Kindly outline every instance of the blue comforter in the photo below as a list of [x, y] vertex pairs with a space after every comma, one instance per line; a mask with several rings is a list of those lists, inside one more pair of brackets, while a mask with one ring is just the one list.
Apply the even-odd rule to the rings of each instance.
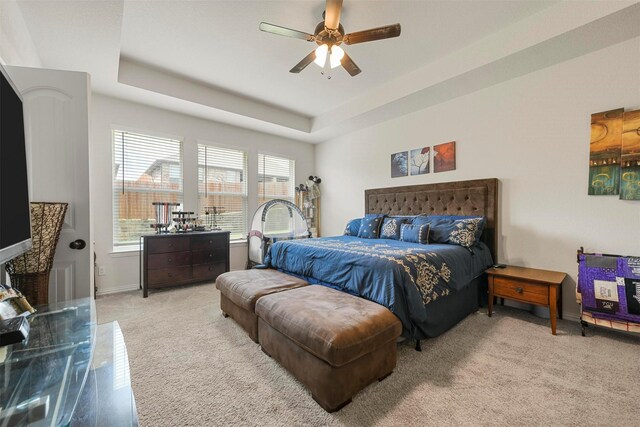
[[418, 326], [426, 320], [429, 303], [454, 293], [482, 273], [493, 262], [488, 247], [482, 243], [475, 245], [472, 252], [460, 246], [441, 244], [424, 245], [388, 239], [365, 239], [348, 236], [280, 241], [273, 244], [265, 260], [267, 266], [303, 278], [311, 283], [324, 285], [368, 299], [389, 308], [402, 322], [405, 338], [425, 339]]

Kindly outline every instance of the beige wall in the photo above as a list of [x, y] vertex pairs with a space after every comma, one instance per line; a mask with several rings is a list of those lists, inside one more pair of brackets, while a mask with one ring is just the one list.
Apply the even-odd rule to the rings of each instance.
[[[571, 317], [578, 315], [574, 294], [576, 275], [576, 249], [581, 245], [591, 251], [640, 255], [640, 202], [622, 201], [614, 196], [587, 196], [590, 114], [619, 107], [640, 109], [640, 39], [636, 38], [567, 62], [326, 142], [316, 147], [316, 173], [323, 179], [322, 224], [324, 235], [341, 234], [348, 219], [362, 216], [364, 208], [364, 189], [370, 188], [496, 177], [501, 180], [500, 237], [499, 261], [511, 264], [563, 271], [572, 278], [565, 282], [563, 293], [566, 314]], [[457, 140], [457, 171], [390, 179], [390, 153], [446, 142]]]
[[[184, 196], [185, 210], [197, 211], [197, 143], [215, 144], [246, 150], [249, 156], [249, 221], [257, 206], [257, 152], [263, 152], [295, 159], [296, 183], [304, 182], [308, 176], [313, 174], [314, 162], [314, 147], [309, 144], [222, 124], [143, 105], [95, 94], [92, 99], [91, 118], [91, 184], [95, 233], [95, 245], [98, 265], [105, 267], [106, 275], [97, 277], [98, 294], [138, 288], [138, 252], [113, 253], [112, 243], [112, 149], [111, 130], [113, 126], [155, 134], [182, 137], [184, 141]], [[231, 244], [231, 269], [243, 269], [246, 264], [247, 250], [245, 242]]]

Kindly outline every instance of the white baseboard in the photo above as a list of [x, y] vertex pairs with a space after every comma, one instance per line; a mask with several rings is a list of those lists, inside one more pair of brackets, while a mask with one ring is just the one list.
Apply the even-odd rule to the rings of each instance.
[[131, 291], [140, 289], [139, 288], [139, 284], [135, 284], [122, 286], [118, 287], [108, 288], [101, 288], [99, 287], [96, 294], [98, 296], [110, 294]]

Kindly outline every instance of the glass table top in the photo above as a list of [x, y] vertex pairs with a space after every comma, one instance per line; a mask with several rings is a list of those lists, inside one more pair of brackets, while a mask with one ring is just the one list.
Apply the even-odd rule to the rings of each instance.
[[22, 342], [0, 348], [0, 426], [25, 425], [45, 426], [56, 425], [69, 425], [82, 391], [92, 362], [96, 340], [97, 330], [95, 303], [92, 299], [86, 298], [38, 307], [38, 311], [28, 317], [30, 328], [29, 337]]

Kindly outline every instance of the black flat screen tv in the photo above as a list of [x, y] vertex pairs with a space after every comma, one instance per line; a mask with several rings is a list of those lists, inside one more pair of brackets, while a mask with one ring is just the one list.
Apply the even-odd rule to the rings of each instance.
[[32, 248], [30, 209], [24, 118], [22, 97], [4, 68], [0, 64], [0, 265]]

